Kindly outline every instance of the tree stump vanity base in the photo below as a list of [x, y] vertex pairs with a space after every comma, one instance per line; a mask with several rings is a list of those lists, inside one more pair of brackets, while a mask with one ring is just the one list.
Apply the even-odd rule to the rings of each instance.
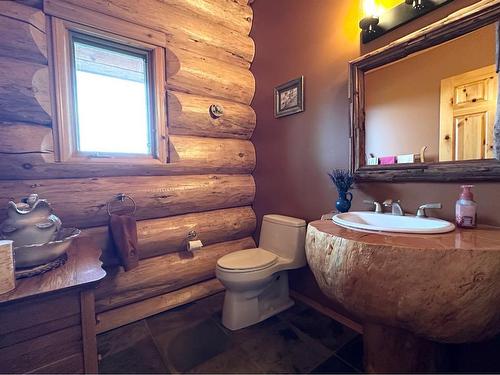
[[363, 326], [364, 368], [367, 373], [433, 373], [445, 371], [444, 354], [444, 348], [441, 344], [418, 337], [407, 331], [385, 326], [374, 324], [366, 324]]
[[433, 371], [439, 359], [437, 343], [454, 343], [477, 342], [493, 337], [500, 332], [500, 316], [498, 309], [500, 302], [500, 228], [483, 227], [472, 230], [457, 230], [451, 233], [431, 235], [400, 234], [356, 231], [339, 227], [329, 220], [309, 223], [306, 240], [306, 253], [309, 265], [322, 291], [330, 298], [340, 304], [365, 326], [365, 365], [367, 371], [382, 372]]

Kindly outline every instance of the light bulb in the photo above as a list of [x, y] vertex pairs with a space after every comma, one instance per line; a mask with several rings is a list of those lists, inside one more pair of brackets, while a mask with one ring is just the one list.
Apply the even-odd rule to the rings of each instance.
[[364, 15], [367, 16], [378, 17], [379, 15], [379, 9], [376, 4], [375, 1], [376, 0], [363, 0], [363, 7]]

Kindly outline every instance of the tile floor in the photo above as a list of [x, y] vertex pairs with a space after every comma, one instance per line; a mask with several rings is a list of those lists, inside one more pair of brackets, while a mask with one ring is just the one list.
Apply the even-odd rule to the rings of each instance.
[[234, 332], [228, 330], [221, 325], [221, 313], [223, 294], [219, 294], [114, 330], [98, 336], [98, 348], [101, 359], [98, 370], [102, 373], [359, 373], [362, 368], [362, 338], [355, 332], [311, 308], [300, 303], [288, 310], [257, 325]]

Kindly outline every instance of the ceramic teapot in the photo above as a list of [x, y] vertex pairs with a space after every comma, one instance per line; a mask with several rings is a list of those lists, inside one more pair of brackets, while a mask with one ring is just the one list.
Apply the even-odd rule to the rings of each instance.
[[28, 197], [22, 199], [20, 203], [9, 201], [7, 209], [7, 218], [0, 226], [0, 236], [4, 239], [13, 240], [15, 247], [37, 244], [43, 244], [55, 239], [58, 232], [62, 225], [61, 220], [54, 214], [50, 205], [45, 199], [39, 199], [38, 194], [32, 194]]

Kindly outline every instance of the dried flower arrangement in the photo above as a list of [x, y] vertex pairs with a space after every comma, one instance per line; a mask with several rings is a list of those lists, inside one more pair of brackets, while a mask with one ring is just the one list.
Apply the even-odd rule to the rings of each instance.
[[351, 189], [354, 182], [354, 178], [353, 174], [349, 171], [344, 169], [333, 169], [331, 173], [328, 174], [336, 187], [338, 192], [346, 192]]

